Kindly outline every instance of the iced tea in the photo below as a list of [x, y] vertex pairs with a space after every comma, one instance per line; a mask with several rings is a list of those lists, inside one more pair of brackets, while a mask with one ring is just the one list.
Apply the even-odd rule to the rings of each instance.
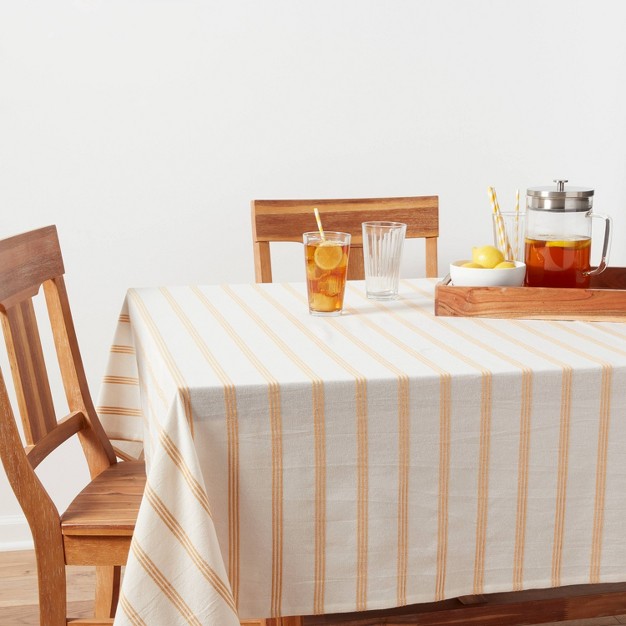
[[318, 232], [304, 233], [306, 269], [309, 306], [310, 313], [314, 315], [338, 315], [342, 312], [348, 262], [350, 242], [350, 233], [326, 232], [324, 241]]
[[587, 237], [565, 240], [550, 240], [525, 238], [525, 247], [526, 276], [525, 285], [535, 287], [576, 287], [585, 288], [589, 286], [590, 277], [586, 274], [590, 269], [590, 259], [591, 239]]

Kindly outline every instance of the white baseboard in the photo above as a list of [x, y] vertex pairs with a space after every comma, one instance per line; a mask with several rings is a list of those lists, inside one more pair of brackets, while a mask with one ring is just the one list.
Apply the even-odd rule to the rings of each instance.
[[0, 551], [12, 551], [33, 549], [33, 544], [31, 532], [25, 517], [21, 515], [6, 515], [0, 517]]

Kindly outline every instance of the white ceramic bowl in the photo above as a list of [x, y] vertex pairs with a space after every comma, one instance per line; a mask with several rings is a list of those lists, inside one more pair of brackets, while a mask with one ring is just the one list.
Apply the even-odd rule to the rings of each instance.
[[515, 268], [494, 269], [462, 267], [466, 260], [461, 260], [450, 264], [450, 275], [452, 284], [456, 286], [474, 286], [481, 287], [504, 286], [521, 286], [524, 281], [526, 269], [525, 263], [517, 261], [515, 263]]

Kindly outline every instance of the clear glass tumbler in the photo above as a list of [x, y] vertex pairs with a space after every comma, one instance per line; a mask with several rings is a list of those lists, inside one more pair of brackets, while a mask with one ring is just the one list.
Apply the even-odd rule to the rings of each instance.
[[364, 266], [367, 298], [381, 300], [389, 300], [398, 298], [400, 264], [404, 239], [406, 234], [406, 224], [397, 222], [381, 221], [362, 222]]
[[512, 211], [502, 211], [492, 216], [494, 245], [503, 253], [505, 260], [512, 261], [524, 261], [524, 231], [525, 217], [524, 213]]

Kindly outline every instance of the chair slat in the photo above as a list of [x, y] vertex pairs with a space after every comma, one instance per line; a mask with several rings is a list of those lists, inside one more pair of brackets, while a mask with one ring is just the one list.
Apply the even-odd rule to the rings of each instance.
[[338, 230], [351, 233], [353, 245], [362, 243], [361, 222], [390, 219], [385, 215], [393, 213], [393, 221], [399, 221], [407, 224], [406, 238], [425, 237], [437, 237], [439, 232], [438, 215], [438, 196], [423, 196], [419, 197], [339, 200], [253, 200], [253, 236], [255, 241], [302, 241], [302, 233], [318, 230], [312, 209], [317, 206], [322, 218], [324, 229], [329, 231]]
[[351, 246], [348, 266], [347, 277], [348, 280], [363, 280], [365, 276], [364, 269], [364, 263], [363, 248], [360, 246]]
[[4, 333], [13, 373], [20, 412], [24, 428], [26, 441], [30, 445], [35, 444], [57, 426], [56, 417], [33, 304], [31, 298], [7, 308], [6, 315], [2, 316]]
[[68, 298], [63, 277], [60, 276], [44, 282], [44, 291], [58, 359], [69, 410], [82, 412], [90, 427], [80, 432], [82, 446], [86, 456], [92, 478], [116, 461], [115, 452], [97, 416], [89, 390], [73, 322]]

